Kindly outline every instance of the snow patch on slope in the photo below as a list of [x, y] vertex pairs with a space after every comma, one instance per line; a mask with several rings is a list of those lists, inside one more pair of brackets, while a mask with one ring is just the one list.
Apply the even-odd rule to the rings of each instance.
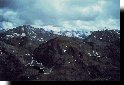
[[87, 36], [91, 34], [91, 32], [89, 31], [80, 30], [80, 31], [76, 29], [74, 30], [66, 29], [64, 28], [51, 25], [44, 26], [32, 25], [31, 24], [32, 27], [37, 28], [42, 28], [46, 31], [52, 31], [54, 35], [55, 34], [69, 37], [75, 37], [82, 38], [83, 35]]

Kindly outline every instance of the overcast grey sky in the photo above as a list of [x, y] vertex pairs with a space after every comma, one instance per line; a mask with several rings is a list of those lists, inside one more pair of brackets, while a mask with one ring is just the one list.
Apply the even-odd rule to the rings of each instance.
[[60, 29], [73, 29], [71, 30], [78, 29], [95, 30], [99, 30], [105, 28], [103, 27], [107, 27], [113, 29], [120, 29], [120, 0], [0, 0], [0, 28], [4, 28], [13, 27], [25, 24], [41, 25], [45, 25], [58, 26], [62, 28]]

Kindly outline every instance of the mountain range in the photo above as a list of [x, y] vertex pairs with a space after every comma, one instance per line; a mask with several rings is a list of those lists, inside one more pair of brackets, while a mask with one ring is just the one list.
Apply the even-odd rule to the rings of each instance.
[[57, 32], [52, 30], [46, 30], [43, 28], [36, 28], [30, 25], [25, 25], [7, 30], [1, 30], [0, 33], [0, 80], [24, 80], [51, 81], [99, 81], [120, 80], [120, 31], [118, 30], [109, 30], [93, 31], [89, 32], [81, 31], [61, 31]]

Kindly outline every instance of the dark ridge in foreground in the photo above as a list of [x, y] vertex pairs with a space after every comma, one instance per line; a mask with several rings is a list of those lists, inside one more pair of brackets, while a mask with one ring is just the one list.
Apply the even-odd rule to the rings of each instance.
[[120, 80], [120, 31], [116, 30], [112, 30], [96, 31], [92, 32], [89, 36], [84, 39], [75, 38], [53, 34], [40, 29], [34, 30], [35, 29], [28, 26], [28, 27], [24, 26], [26, 27], [21, 27], [13, 29], [3, 32], [0, 33], [0, 80], [4, 80], [8, 81], [15, 80], [25, 80], [52, 81], [109, 81], [113, 81]]

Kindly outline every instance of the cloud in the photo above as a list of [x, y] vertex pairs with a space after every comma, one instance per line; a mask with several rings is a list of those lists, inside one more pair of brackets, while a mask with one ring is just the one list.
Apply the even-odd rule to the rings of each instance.
[[4, 22], [4, 21], [1, 23], [0, 24], [2, 27], [0, 28], [12, 29], [14, 26], [14, 24], [10, 22]]
[[113, 19], [108, 19], [106, 20], [101, 20], [87, 21], [78, 20], [68, 21], [64, 21], [60, 23], [60, 25], [66, 27], [63, 29], [68, 30], [78, 30], [76, 29], [81, 30], [82, 30], [82, 29], [86, 31], [90, 30], [94, 31], [98, 30], [102, 30], [105, 29], [106, 26], [108, 29], [120, 29], [120, 25], [119, 27], [120, 23], [118, 25], [119, 20]]
[[[22, 0], [0, 0], [4, 5], [0, 4], [0, 22], [3, 23], [11, 23], [14, 25], [12, 26], [17, 26], [25, 24], [44, 25], [58, 26], [64, 29], [69, 29], [67, 30], [76, 29], [87, 29], [89, 30], [94, 29], [94, 30], [103, 28], [104, 27], [120, 28], [120, 4], [119, 0]], [[0, 24], [1, 27], [3, 27], [3, 25]], [[9, 28], [9, 25], [8, 26]]]
[[0, 10], [0, 27], [3, 28], [11, 28], [21, 25], [25, 23], [24, 20], [22, 20], [19, 16], [18, 12], [16, 12], [12, 10], [6, 9], [2, 9], [4, 10]]

